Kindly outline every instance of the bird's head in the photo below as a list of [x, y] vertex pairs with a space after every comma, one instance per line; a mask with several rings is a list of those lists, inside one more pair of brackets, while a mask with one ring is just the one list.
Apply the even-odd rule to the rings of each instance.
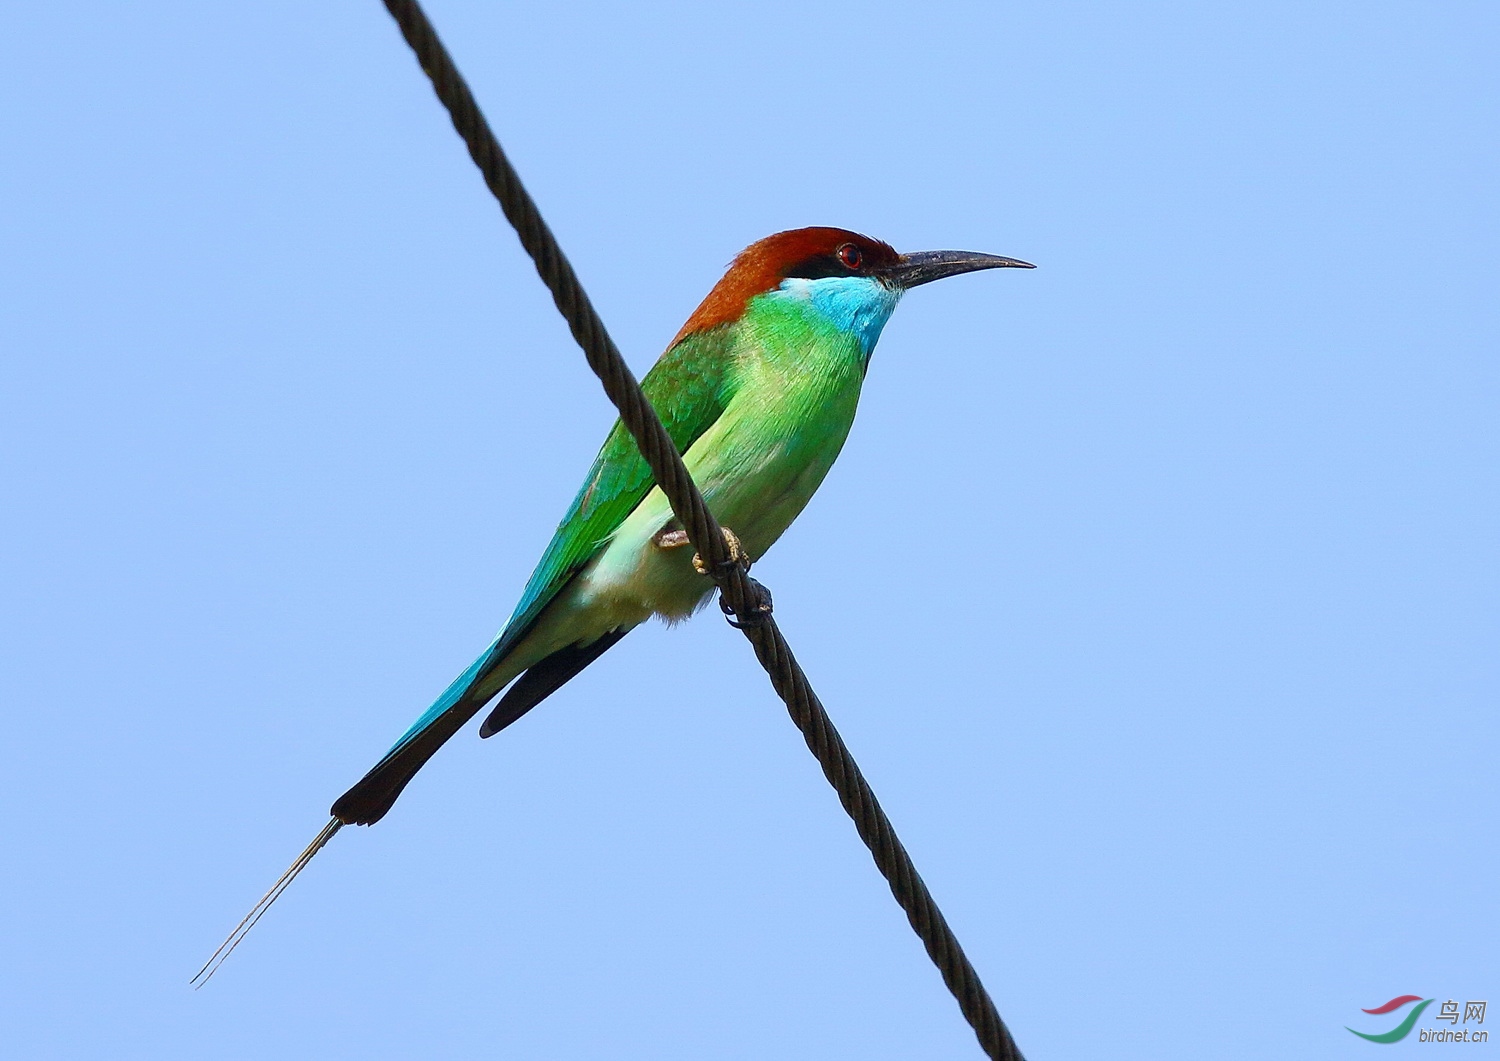
[[841, 228], [812, 227], [785, 231], [761, 239], [744, 249], [674, 339], [738, 320], [755, 299], [762, 296], [806, 299], [839, 327], [856, 333], [867, 356], [901, 294], [913, 287], [965, 272], [998, 268], [1035, 268], [1017, 259], [967, 251], [932, 251], [901, 254], [884, 242]]

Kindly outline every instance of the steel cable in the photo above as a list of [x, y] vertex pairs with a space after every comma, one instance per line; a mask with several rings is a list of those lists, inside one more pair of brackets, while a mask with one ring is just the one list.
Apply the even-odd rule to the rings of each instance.
[[688, 473], [673, 442], [608, 333], [571, 266], [507, 158], [463, 78], [416, 0], [384, 0], [509, 222], [515, 230], [589, 364], [617, 409], [696, 551], [710, 569], [729, 621], [743, 632], [874, 859], [987, 1055], [997, 1061], [1022, 1061], [1022, 1056], [986, 991], [772, 617], [770, 594], [732, 557], [721, 530]]

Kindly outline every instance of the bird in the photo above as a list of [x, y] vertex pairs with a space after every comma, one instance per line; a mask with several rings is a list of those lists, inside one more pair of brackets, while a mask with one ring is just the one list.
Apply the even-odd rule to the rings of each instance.
[[[847, 439], [876, 342], [902, 296], [913, 287], [976, 270], [1035, 267], [1016, 258], [966, 251], [899, 253], [882, 241], [840, 227], [807, 227], [780, 232], [754, 242], [741, 252], [682, 327], [641, 383], [724, 534], [731, 556], [746, 564], [760, 557], [781, 537], [821, 485]], [[372, 825], [384, 817], [424, 764], [484, 707], [499, 698], [478, 729], [488, 739], [515, 722], [654, 615], [675, 624], [706, 603], [715, 588], [623, 423], [616, 421], [502, 630], [360, 780], [333, 803], [328, 824], [193, 979], [200, 986], [325, 843], [344, 825]]]

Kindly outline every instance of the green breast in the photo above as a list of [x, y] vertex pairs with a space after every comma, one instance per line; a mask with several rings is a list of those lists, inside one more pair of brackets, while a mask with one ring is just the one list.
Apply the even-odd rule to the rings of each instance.
[[738, 534], [754, 558], [760, 556], [774, 543], [806, 505], [836, 459], [852, 426], [863, 377], [864, 353], [856, 337], [834, 326], [804, 301], [757, 299], [735, 327], [729, 370], [734, 380], [732, 396], [719, 420], [699, 438], [686, 455], [687, 464], [720, 522]]

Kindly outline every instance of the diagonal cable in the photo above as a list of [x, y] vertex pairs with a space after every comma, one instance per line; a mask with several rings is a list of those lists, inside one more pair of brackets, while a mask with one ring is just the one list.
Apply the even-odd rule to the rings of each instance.
[[509, 222], [515, 230], [589, 364], [617, 409], [691, 542], [712, 573], [727, 617], [744, 633], [874, 859], [987, 1055], [997, 1061], [1024, 1061], [989, 996], [771, 616], [771, 595], [731, 557], [721, 530], [685, 468], [678, 451], [605, 328], [571, 266], [504, 153], [470, 91], [416, 0], [384, 0]]

